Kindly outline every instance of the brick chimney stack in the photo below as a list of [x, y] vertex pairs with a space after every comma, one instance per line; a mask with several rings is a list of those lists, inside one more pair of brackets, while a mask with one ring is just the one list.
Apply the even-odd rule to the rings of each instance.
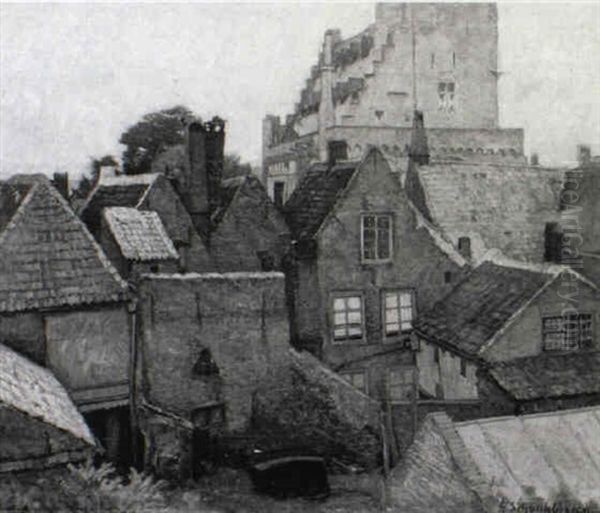
[[68, 200], [70, 191], [69, 190], [69, 182], [68, 173], [55, 172], [53, 175], [52, 184], [64, 198]]
[[180, 192], [185, 206], [193, 220], [198, 231], [204, 236], [208, 237], [210, 216], [220, 205], [219, 187], [222, 178], [224, 161], [225, 121], [217, 117], [205, 123], [200, 120], [190, 123], [187, 130], [185, 177], [185, 182], [182, 186]]
[[411, 137], [411, 143], [409, 153], [410, 158], [413, 163], [421, 165], [428, 165], [430, 155], [429, 153], [427, 137], [424, 124], [424, 117], [422, 112], [418, 110], [414, 110], [413, 127]]
[[333, 98], [333, 74], [334, 70], [333, 57], [333, 47], [335, 42], [340, 36], [340, 31], [331, 29], [325, 32], [323, 48], [323, 54], [321, 70], [321, 97], [319, 105], [318, 119], [319, 141], [319, 155], [322, 162], [328, 160], [328, 143], [326, 139], [326, 129], [335, 125], [335, 114]]

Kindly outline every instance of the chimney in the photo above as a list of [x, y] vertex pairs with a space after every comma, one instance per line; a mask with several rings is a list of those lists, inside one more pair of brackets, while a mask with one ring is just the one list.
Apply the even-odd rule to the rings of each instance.
[[52, 184], [65, 199], [69, 200], [69, 184], [68, 173], [55, 172], [53, 175]]
[[458, 251], [464, 259], [468, 261], [471, 260], [472, 254], [471, 245], [471, 241], [470, 237], [462, 236], [464, 237], [459, 237], [458, 242]]
[[323, 63], [321, 67], [321, 97], [319, 105], [318, 120], [319, 142], [319, 153], [321, 161], [327, 161], [328, 145], [326, 138], [326, 129], [335, 125], [335, 113], [333, 99], [333, 74], [334, 70], [333, 59], [333, 50], [334, 40], [339, 38], [340, 31], [330, 29], [325, 32], [323, 51]]
[[225, 121], [215, 115], [210, 122], [205, 123], [206, 139], [205, 138], [206, 158], [206, 166], [208, 193], [208, 200], [209, 212], [212, 214], [220, 205], [221, 201], [219, 192], [223, 173], [224, 161], [225, 125]]
[[539, 155], [536, 153], [532, 153], [530, 157], [530, 165], [533, 166], [539, 166]]
[[579, 144], [577, 147], [577, 160], [580, 167], [588, 166], [591, 162], [591, 146], [583, 144]]
[[414, 113], [412, 134], [411, 135], [411, 143], [409, 153], [410, 160], [414, 163], [421, 165], [425, 165], [429, 164], [429, 152], [426, 132], [424, 125], [424, 117], [422, 111], [415, 110]]
[[183, 201], [190, 215], [194, 220], [198, 216], [208, 216], [209, 212], [206, 164], [206, 138], [205, 129], [201, 119], [188, 124], [187, 133], [186, 149], [187, 155], [185, 169], [185, 181], [182, 185], [181, 192]]
[[109, 178], [117, 176], [117, 170], [116, 166], [112, 165], [104, 165], [104, 166], [99, 167], [97, 180], [99, 182], [106, 178]]

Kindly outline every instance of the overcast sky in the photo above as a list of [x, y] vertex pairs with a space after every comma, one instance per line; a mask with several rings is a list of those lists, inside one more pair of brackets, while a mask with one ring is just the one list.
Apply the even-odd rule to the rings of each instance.
[[[338, 26], [346, 37], [360, 30], [374, 20], [374, 4], [368, 3], [194, 4], [1, 4], [0, 14], [0, 173], [68, 171], [75, 175], [85, 169], [90, 157], [110, 153], [120, 155], [119, 134], [144, 113], [182, 103], [204, 117], [218, 114], [228, 121], [227, 149], [257, 164], [261, 149], [261, 120], [266, 113], [285, 114], [290, 112], [321, 44], [324, 30]], [[500, 4], [500, 68], [505, 72], [500, 81], [501, 126], [525, 128], [526, 150], [540, 152], [542, 163], [559, 164], [573, 160], [577, 142], [600, 144], [600, 3]]]

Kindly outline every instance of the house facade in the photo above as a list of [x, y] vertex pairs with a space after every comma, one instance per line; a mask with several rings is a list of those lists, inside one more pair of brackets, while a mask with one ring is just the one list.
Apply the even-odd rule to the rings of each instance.
[[482, 406], [481, 415], [550, 410], [563, 408], [570, 404], [574, 406], [597, 404], [598, 390], [593, 376], [600, 346], [598, 339], [598, 324], [600, 320], [600, 296], [594, 284], [565, 267], [543, 268], [513, 267], [485, 261], [476, 268], [446, 296], [415, 322], [415, 332], [420, 344], [416, 357], [419, 370], [419, 387], [431, 397], [446, 401], [471, 400]]
[[283, 203], [287, 200], [311, 163], [324, 161], [334, 155], [339, 159], [361, 160], [370, 145], [380, 147], [394, 171], [402, 175], [407, 168], [414, 109], [422, 110], [431, 128], [431, 148], [433, 153], [471, 161], [501, 161], [514, 164], [523, 163], [523, 131], [519, 129], [500, 129], [498, 117], [498, 24], [497, 6], [493, 4], [380, 3], [375, 6], [375, 21], [359, 34], [343, 39], [339, 30], [326, 30], [322, 48], [292, 113], [282, 121], [278, 116], [268, 115], [263, 122], [263, 182], [274, 201]]
[[409, 202], [380, 151], [373, 150], [359, 163], [344, 163], [310, 170], [284, 207], [294, 241], [294, 256], [287, 270], [288, 276], [293, 339], [295, 346], [310, 350], [361, 390], [378, 399], [390, 397], [395, 401], [408, 401], [414, 386], [414, 364], [410, 333], [420, 312], [426, 310], [458, 282], [466, 266], [464, 259], [435, 231]]
[[71, 210], [65, 199], [42, 177], [16, 177], [0, 185], [3, 224], [0, 228], [0, 342], [50, 369], [88, 419], [93, 429], [113, 459], [127, 451], [121, 451], [128, 443], [130, 379], [129, 350], [131, 339], [131, 317], [129, 311], [129, 292], [127, 286], [83, 224]]

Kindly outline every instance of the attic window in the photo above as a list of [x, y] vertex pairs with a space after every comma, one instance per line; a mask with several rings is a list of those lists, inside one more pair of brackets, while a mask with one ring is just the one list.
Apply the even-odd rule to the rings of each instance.
[[219, 374], [219, 370], [211, 355], [210, 350], [204, 347], [201, 352], [193, 367], [192, 372], [193, 376], [197, 377], [208, 376]]
[[381, 262], [390, 261], [392, 254], [392, 224], [393, 218], [389, 215], [363, 215], [361, 221], [362, 221], [361, 238], [361, 252], [363, 262]]

